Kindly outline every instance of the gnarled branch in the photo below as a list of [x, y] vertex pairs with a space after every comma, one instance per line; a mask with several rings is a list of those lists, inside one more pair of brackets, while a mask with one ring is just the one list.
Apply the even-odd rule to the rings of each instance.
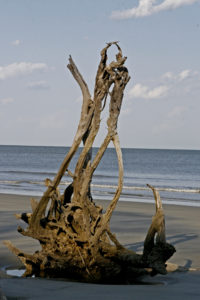
[[[175, 251], [174, 247], [166, 243], [164, 214], [159, 193], [154, 187], [150, 186], [154, 194], [156, 205], [156, 212], [144, 242], [144, 250], [142, 255], [123, 247], [109, 228], [110, 219], [120, 197], [123, 186], [123, 161], [117, 129], [119, 116], [122, 103], [124, 90], [130, 78], [127, 69], [124, 65], [126, 60], [117, 42], [111, 42], [101, 52], [101, 56], [95, 80], [94, 94], [92, 98], [87, 85], [70, 55], [68, 68], [81, 89], [83, 99], [80, 120], [71, 148], [65, 157], [54, 179], [46, 179], [45, 183], [47, 188], [39, 202], [31, 199], [32, 213], [23, 213], [16, 216], [27, 223], [27, 230], [17, 227], [20, 234], [37, 239], [40, 243], [42, 249], [31, 255], [24, 253], [15, 247], [9, 242], [4, 242], [7, 246], [22, 262], [26, 268], [24, 276], [65, 277], [92, 282], [121, 283], [132, 282], [141, 275], [148, 274], [150, 269], [152, 276], [157, 273], [166, 274], [166, 261]], [[90, 187], [93, 175], [101, 160], [107, 148], [112, 141], [115, 148], [118, 162], [118, 185], [113, 198], [104, 213], [102, 206], [96, 205], [92, 197]], [[107, 122], [107, 133], [93, 160], [92, 158], [92, 147], [101, 125], [101, 114], [106, 105], [109, 101], [109, 108]], [[67, 170], [73, 180], [62, 195], [59, 186], [61, 179]], [[77, 160], [74, 173], [70, 172], [68, 168], [75, 153], [80, 146], [83, 141], [83, 147]], [[107, 59], [107, 51], [113, 44], [117, 49], [116, 59], [108, 64]]]

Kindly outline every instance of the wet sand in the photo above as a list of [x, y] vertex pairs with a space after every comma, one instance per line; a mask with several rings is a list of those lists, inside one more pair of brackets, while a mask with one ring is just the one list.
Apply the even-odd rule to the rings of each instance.
[[[0, 194], [0, 288], [8, 299], [85, 299], [130, 299], [200, 299], [200, 223], [199, 219], [200, 213], [200, 208], [169, 205], [164, 205], [166, 221], [166, 228], [167, 240], [175, 246], [177, 251], [169, 262], [174, 263], [191, 270], [184, 272], [174, 272], [164, 276], [159, 275], [148, 280], [156, 285], [103, 285], [89, 284], [57, 280], [53, 280], [29, 278], [6, 278], [4, 271], [5, 268], [18, 268], [22, 265], [16, 258], [2, 243], [3, 240], [10, 240], [16, 246], [26, 252], [32, 253], [40, 247], [38, 242], [26, 237], [21, 236], [17, 231], [17, 225], [23, 226], [23, 222], [15, 219], [14, 214], [30, 211], [30, 196], [8, 195]], [[119, 202], [112, 218], [111, 225], [112, 232], [116, 233], [119, 240], [122, 244], [139, 253], [142, 252], [143, 242], [155, 210], [154, 206], [150, 204], [126, 202]], [[106, 207], [108, 205], [108, 201], [96, 201]]]

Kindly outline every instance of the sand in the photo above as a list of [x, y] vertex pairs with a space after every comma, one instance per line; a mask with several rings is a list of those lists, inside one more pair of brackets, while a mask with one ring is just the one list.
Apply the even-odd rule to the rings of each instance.
[[[36, 278], [19, 278], [5, 276], [4, 268], [19, 268], [21, 265], [14, 255], [3, 245], [2, 240], [11, 240], [13, 244], [27, 252], [31, 253], [40, 248], [38, 242], [20, 235], [17, 231], [17, 226], [24, 224], [19, 220], [15, 219], [14, 214], [24, 212], [30, 211], [30, 196], [6, 195], [0, 194], [0, 299], [2, 299], [2, 292], [9, 299], [85, 299], [89, 300], [108, 299], [157, 299], [200, 299], [200, 256], [199, 252], [200, 244], [200, 228], [199, 224], [200, 208], [169, 205], [164, 205], [166, 220], [166, 231], [168, 241], [176, 247], [177, 251], [170, 262], [175, 263], [183, 267], [190, 268], [190, 271], [169, 273], [165, 276], [160, 275], [149, 279], [155, 285], [101, 285], [72, 282], [61, 280], [51, 280]], [[121, 243], [134, 250], [140, 253], [142, 249], [143, 242], [154, 211], [154, 206], [150, 204], [126, 202], [119, 202], [119, 203], [112, 217], [111, 228], [116, 234]], [[97, 201], [106, 207], [108, 203], [107, 201]]]

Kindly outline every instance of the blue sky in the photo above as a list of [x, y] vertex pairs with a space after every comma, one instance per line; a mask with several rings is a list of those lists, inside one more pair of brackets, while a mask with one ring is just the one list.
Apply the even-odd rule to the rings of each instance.
[[[1, 41], [0, 56], [0, 144], [19, 145], [43, 145], [70, 146], [78, 123], [81, 104], [81, 94], [79, 88], [66, 67], [68, 58], [71, 54], [86, 81], [92, 94], [94, 86], [94, 80], [99, 59], [100, 50], [110, 41], [119, 41], [124, 53], [128, 58], [126, 64], [129, 70], [131, 79], [127, 86], [119, 122], [119, 132], [122, 147], [147, 148], [200, 149], [199, 129], [200, 125], [200, 0], [114, 0], [56, 0], [0, 0], [0, 37]], [[104, 123], [95, 145], [100, 143], [106, 130], [106, 124]], [[103, 114], [102, 121], [106, 120], [107, 115]], [[111, 60], [114, 53], [110, 50]]]

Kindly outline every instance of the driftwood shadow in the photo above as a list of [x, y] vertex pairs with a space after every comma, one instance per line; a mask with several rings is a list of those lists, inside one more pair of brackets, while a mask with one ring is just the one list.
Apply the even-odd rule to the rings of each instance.
[[[177, 234], [179, 235], [168, 236], [167, 239], [168, 243], [173, 243], [171, 244], [176, 245], [182, 243], [187, 242], [191, 240], [196, 239], [199, 237], [197, 234]], [[131, 250], [136, 252], [141, 251], [143, 250], [144, 242], [142, 241], [140, 242], [128, 244], [125, 244], [124, 246]]]

